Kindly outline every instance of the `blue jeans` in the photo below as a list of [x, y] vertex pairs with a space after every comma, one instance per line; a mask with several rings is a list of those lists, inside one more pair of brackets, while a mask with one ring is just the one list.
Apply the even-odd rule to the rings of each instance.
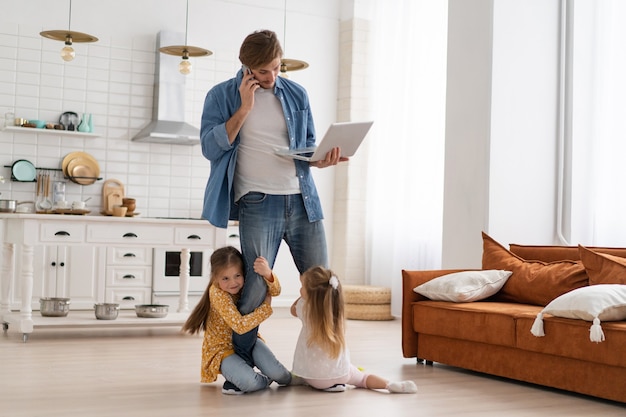
[[274, 381], [281, 385], [288, 385], [291, 381], [291, 373], [279, 362], [271, 351], [262, 340], [257, 340], [252, 351], [253, 360], [260, 372], [255, 371], [249, 364], [236, 354], [230, 355], [223, 359], [220, 368], [222, 374], [226, 379], [234, 384], [243, 392], [252, 392], [267, 388]]
[[[251, 191], [239, 200], [239, 230], [241, 246], [245, 265], [245, 280], [242, 294], [238, 306], [239, 311], [245, 315], [255, 310], [265, 299], [267, 287], [263, 278], [255, 273], [253, 269], [254, 260], [259, 256], [265, 257], [272, 269], [282, 240], [287, 243], [297, 269], [301, 273], [314, 266], [328, 267], [328, 260], [325, 233], [322, 221], [309, 222], [301, 194], [283, 195], [272, 195]], [[257, 339], [258, 327], [242, 335], [233, 333], [233, 342], [236, 353], [251, 364], [251, 351]]]

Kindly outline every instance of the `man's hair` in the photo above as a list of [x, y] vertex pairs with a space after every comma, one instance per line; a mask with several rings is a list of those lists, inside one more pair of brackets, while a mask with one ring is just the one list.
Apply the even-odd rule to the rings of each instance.
[[239, 60], [242, 64], [254, 69], [266, 65], [277, 58], [282, 58], [283, 54], [282, 48], [275, 32], [268, 30], [260, 30], [252, 33], [245, 38], [240, 48]]

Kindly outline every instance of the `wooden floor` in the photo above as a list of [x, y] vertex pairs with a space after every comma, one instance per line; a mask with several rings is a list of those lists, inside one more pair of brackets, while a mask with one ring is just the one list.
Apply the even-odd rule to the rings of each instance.
[[[486, 376], [438, 364], [433, 366], [417, 365], [413, 359], [403, 359], [400, 350], [400, 320], [390, 321], [348, 321], [348, 337], [354, 364], [392, 380], [413, 379], [418, 387], [418, 394], [404, 395], [353, 389], [343, 393], [322, 393], [303, 386], [273, 387], [262, 392], [237, 396], [221, 395], [222, 378], [212, 384], [199, 384], [199, 364], [202, 339], [198, 336], [181, 335], [173, 328], [154, 329], [36, 330], [24, 344], [21, 335], [10, 331], [0, 339], [0, 417], [60, 416], [64, 417], [125, 416], [175, 417], [212, 416], [313, 416], [318, 417], [349, 416], [487, 416], [625, 416], [625, 405]], [[300, 321], [288, 315], [287, 309], [279, 309], [261, 328], [261, 333], [280, 360], [290, 369]]]

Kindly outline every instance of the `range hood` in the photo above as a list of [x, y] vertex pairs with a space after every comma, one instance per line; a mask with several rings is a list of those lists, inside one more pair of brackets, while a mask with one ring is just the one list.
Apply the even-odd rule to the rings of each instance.
[[186, 77], [178, 71], [178, 65], [182, 58], [166, 54], [160, 53], [159, 50], [162, 46], [185, 45], [185, 37], [183, 33], [160, 31], [157, 36], [156, 59], [153, 113], [153, 120], [136, 135], [132, 139], [132, 141], [187, 145], [195, 145], [200, 144], [199, 129], [185, 121], [185, 109], [186, 93], [185, 89]]

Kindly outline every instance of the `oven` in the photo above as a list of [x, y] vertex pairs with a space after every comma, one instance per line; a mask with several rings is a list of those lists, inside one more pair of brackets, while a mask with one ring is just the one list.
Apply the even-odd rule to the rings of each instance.
[[[153, 269], [152, 302], [156, 304], [166, 304], [170, 306], [170, 311], [178, 311], [180, 292], [180, 260], [181, 248], [155, 248], [153, 255]], [[196, 305], [204, 292], [209, 282], [210, 276], [210, 257], [212, 253], [211, 249], [204, 250], [190, 250], [188, 295], [190, 311]]]

